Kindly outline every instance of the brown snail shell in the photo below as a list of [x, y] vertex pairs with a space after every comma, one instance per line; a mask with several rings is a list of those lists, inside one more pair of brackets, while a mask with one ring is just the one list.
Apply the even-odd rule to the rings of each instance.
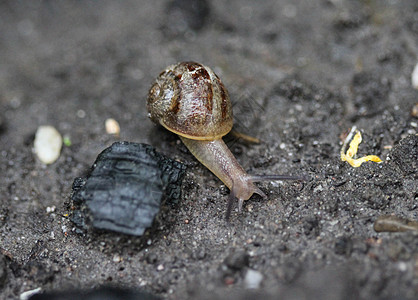
[[210, 68], [195, 62], [182, 62], [168, 67], [159, 75], [149, 92], [147, 105], [150, 117], [154, 122], [159, 123], [170, 131], [187, 138], [199, 140], [211, 140], [218, 139], [225, 135], [232, 129], [233, 123], [233, 118], [231, 102], [227, 90], [219, 78]]

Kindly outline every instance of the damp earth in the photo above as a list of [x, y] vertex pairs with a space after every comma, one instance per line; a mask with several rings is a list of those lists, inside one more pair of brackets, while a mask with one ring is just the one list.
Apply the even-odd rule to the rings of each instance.
[[[418, 292], [418, 145], [417, 90], [412, 87], [411, 75], [418, 61], [418, 4], [416, 0], [392, 1], [290, 1], [174, 1], [59, 1], [1, 1], [0, 11], [0, 299], [17, 299], [28, 291], [38, 292], [37, 299], [62, 295], [61, 299], [82, 292], [91, 295], [104, 290], [140, 298], [144, 295], [165, 299], [278, 299], [416, 299]], [[258, 184], [269, 199], [254, 196], [245, 203], [241, 214], [234, 208], [228, 224], [224, 218], [229, 191], [217, 178], [195, 160], [176, 136], [157, 126], [148, 119], [145, 102], [151, 83], [166, 66], [181, 61], [196, 61], [211, 67], [219, 76], [229, 91], [234, 107], [236, 130], [260, 139], [260, 144], [248, 143], [232, 135], [224, 138], [243, 167], [251, 174], [307, 174], [311, 178], [305, 182], [274, 182]], [[71, 218], [77, 209], [71, 195], [75, 178], [85, 178], [100, 152], [119, 141], [150, 145], [163, 155], [188, 167], [180, 187], [181, 195], [175, 205], [163, 202], [149, 230], [141, 236], [100, 229], [78, 230]], [[64, 141], [59, 158], [52, 164], [44, 165], [33, 152], [35, 132], [42, 125], [55, 126]], [[356, 169], [340, 159], [340, 150], [347, 135], [355, 125], [363, 137], [356, 156], [377, 155], [383, 163], [366, 162]], [[110, 118], [115, 119], [120, 127], [118, 134], [107, 134], [104, 123]]]

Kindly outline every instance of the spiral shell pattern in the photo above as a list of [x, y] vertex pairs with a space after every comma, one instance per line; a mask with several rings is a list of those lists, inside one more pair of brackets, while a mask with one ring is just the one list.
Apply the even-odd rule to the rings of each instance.
[[218, 139], [225, 135], [232, 129], [233, 121], [232, 108], [229, 96], [225, 87], [217, 75], [208, 67], [195, 62], [182, 62], [168, 67], [157, 77], [148, 94], [147, 106], [150, 118], [155, 122], [160, 124], [169, 130], [175, 133], [190, 139], [201, 140], [211, 140]]

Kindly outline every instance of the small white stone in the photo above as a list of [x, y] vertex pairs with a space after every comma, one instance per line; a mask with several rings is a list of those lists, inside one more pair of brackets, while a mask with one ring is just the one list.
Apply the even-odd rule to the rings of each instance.
[[261, 286], [260, 285], [263, 278], [263, 275], [259, 272], [255, 270], [250, 269], [248, 270], [247, 270], [244, 281], [245, 283], [246, 288], [251, 289], [257, 289]]
[[164, 270], [164, 266], [161, 264], [157, 266], [157, 271], [161, 271]]
[[315, 193], [322, 192], [324, 188], [323, 189], [322, 185], [318, 185], [318, 186], [314, 188], [313, 192]]
[[51, 164], [57, 160], [60, 154], [62, 146], [62, 138], [59, 132], [52, 126], [40, 126], [37, 130], [35, 137], [34, 144], [34, 151], [42, 162], [46, 164]]
[[119, 254], [115, 254], [113, 257], [113, 262], [118, 263], [122, 261], [122, 259], [120, 255]]
[[398, 269], [402, 272], [406, 272], [408, 269], [408, 264], [404, 262], [399, 262], [398, 265]]
[[106, 131], [108, 134], [119, 135], [120, 131], [120, 127], [118, 122], [114, 119], [113, 118], [109, 118], [105, 121], [105, 125]]
[[144, 279], [142, 278], [138, 278], [139, 284], [139, 286], [143, 287], [144, 286], [145, 286], [149, 283]]
[[54, 206], [50, 207], [47, 207], [46, 210], [47, 213], [51, 213], [55, 211], [56, 207]]
[[416, 64], [412, 73], [411, 78], [412, 86], [416, 89], [418, 89], [418, 64]]

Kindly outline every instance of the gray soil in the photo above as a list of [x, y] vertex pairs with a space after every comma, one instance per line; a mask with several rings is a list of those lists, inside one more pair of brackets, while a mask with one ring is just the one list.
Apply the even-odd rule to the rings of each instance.
[[[243, 0], [237, 1], [210, 1], [208, 6], [202, 1], [0, 1], [0, 299], [17, 299], [22, 292], [40, 287], [44, 291], [60, 291], [78, 288], [87, 289], [110, 285], [143, 290], [167, 299], [254, 298], [283, 299], [418, 299], [418, 234], [414, 232], [374, 232], [373, 223], [379, 216], [391, 214], [412, 220], [418, 220], [417, 133], [418, 118], [410, 113], [418, 100], [418, 91], [411, 87], [411, 73], [418, 60], [418, 2], [414, 0], [392, 1], [346, 1]], [[243, 213], [233, 210], [229, 225], [224, 220], [228, 189], [204, 167], [198, 163], [176, 137], [155, 125], [148, 119], [145, 103], [151, 81], [169, 64], [191, 60], [198, 61], [213, 68], [229, 89], [239, 130], [262, 139], [258, 146], [227, 137], [231, 149], [246, 170], [253, 174], [310, 174], [310, 181], [260, 183], [260, 188], [268, 194], [268, 201], [256, 195], [245, 203]], [[99, 152], [118, 140], [150, 144], [166, 155], [188, 165], [180, 202], [175, 207], [164, 206], [152, 231], [144, 238], [91, 230], [82, 235], [76, 233], [69, 217], [72, 212], [70, 197], [73, 178], [86, 174]], [[71, 145], [64, 147], [58, 162], [44, 166], [32, 152], [34, 133], [39, 125], [51, 124], [71, 140]], [[358, 155], [376, 154], [384, 160], [381, 164], [369, 162], [356, 169], [339, 159], [342, 140], [354, 125], [364, 134]], [[111, 117], [119, 121], [122, 130], [119, 138], [106, 134], [103, 122]], [[258, 288], [249, 290], [244, 277], [256, 270], [263, 277]]]

